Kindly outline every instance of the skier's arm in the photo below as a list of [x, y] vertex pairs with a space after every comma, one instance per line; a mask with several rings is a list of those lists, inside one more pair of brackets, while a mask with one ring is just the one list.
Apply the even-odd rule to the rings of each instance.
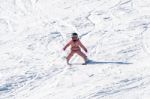
[[67, 43], [63, 49], [63, 50], [67, 50], [66, 49], [71, 43], [71, 41]]
[[85, 46], [79, 41], [79, 44], [82, 49], [86, 52], [87, 52], [87, 50]]

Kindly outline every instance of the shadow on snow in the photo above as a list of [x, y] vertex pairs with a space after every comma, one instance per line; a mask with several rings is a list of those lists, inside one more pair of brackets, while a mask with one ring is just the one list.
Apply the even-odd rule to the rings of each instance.
[[114, 61], [116, 62], [109, 61], [105, 62], [107, 61], [99, 61], [89, 60], [87, 64], [126, 64], [124, 65], [133, 64], [131, 63], [126, 62]]

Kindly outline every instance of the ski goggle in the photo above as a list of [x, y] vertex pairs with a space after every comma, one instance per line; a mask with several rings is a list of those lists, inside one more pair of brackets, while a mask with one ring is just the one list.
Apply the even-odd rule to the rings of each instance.
[[72, 36], [72, 39], [74, 39], [78, 38], [78, 36]]

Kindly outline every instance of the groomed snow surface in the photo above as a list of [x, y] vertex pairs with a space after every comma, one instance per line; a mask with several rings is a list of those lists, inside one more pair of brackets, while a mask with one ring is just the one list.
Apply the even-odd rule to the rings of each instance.
[[[0, 0], [0, 99], [150, 99], [150, 0]], [[70, 68], [66, 63], [65, 57], [69, 54], [69, 48], [65, 51], [61, 50], [69, 40], [72, 32], [78, 32], [81, 42], [87, 47], [88, 51], [87, 55], [91, 62], [86, 65], [79, 65], [83, 62], [82, 58], [76, 55], [72, 58], [70, 62], [75, 64]]]

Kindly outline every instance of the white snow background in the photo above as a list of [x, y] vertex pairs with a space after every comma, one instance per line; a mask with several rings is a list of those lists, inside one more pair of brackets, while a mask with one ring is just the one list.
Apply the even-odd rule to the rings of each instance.
[[[0, 0], [0, 99], [150, 99], [150, 0]], [[66, 64], [66, 60], [65, 58], [69, 52], [69, 48], [65, 51], [61, 50], [68, 41], [69, 41], [71, 32], [78, 32], [81, 42], [88, 48], [88, 57], [92, 62], [86, 65], [78, 65], [75, 63], [82, 63], [83, 59], [75, 55], [70, 62], [75, 64], [70, 68]]]

